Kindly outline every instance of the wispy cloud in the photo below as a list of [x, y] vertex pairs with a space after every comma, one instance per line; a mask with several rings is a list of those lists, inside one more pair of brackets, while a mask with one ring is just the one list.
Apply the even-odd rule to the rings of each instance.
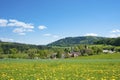
[[116, 37], [120, 37], [120, 29], [115, 29], [111, 31], [110, 32], [110, 33], [109, 37], [116, 38]]
[[119, 33], [120, 31], [119, 29], [114, 29], [116, 30], [112, 30], [111, 33]]
[[110, 36], [108, 37], [115, 38], [120, 37], [120, 33], [118, 34], [110, 34]]
[[1, 41], [8, 42], [13, 42], [15, 40], [8, 38], [0, 38]]
[[17, 33], [20, 35], [26, 35], [26, 33]]
[[49, 34], [43, 34], [43, 36], [48, 37], [59, 38], [59, 37], [60, 36], [51, 34], [47, 33]]
[[8, 22], [6, 19], [0, 19], [0, 27], [6, 27]]
[[59, 36], [57, 35], [53, 35], [53, 38], [59, 38]]
[[48, 28], [46, 26], [42, 25], [41, 25], [37, 27], [41, 30]]
[[94, 33], [86, 33], [85, 36], [98, 36], [98, 34]]
[[8, 25], [9, 26], [15, 26], [13, 27], [17, 26], [16, 27], [29, 28], [34, 28], [33, 24], [29, 23], [22, 22], [17, 20], [11, 19], [10, 18]]
[[32, 32], [34, 27], [33, 24], [29, 23], [22, 22], [17, 20], [11, 19], [10, 18], [8, 25], [9, 26], [19, 27], [20, 28], [16, 28], [12, 31], [15, 33], [18, 33], [20, 35], [25, 35], [27, 31], [28, 32]]
[[52, 36], [52, 34], [45, 34], [42, 36], [48, 36], [46, 37], [51, 36]]
[[[19, 35], [26, 35], [27, 32], [33, 32], [34, 31], [34, 27], [35, 27], [32, 23], [28, 23], [24, 22], [14, 19], [8, 19], [10, 20], [4, 19], [0, 19], [0, 27], [13, 27], [13, 31], [11, 31]], [[47, 27], [43, 25], [41, 25], [37, 27], [41, 30], [43, 30], [47, 28]], [[45, 36], [50, 36], [50, 34], [46, 34]], [[56, 37], [58, 36], [53, 36]]]
[[0, 19], [0, 26], [3, 27], [14, 27], [13, 32], [18, 34], [21, 35], [25, 35], [27, 33], [25, 32], [30, 32], [34, 31], [33, 28], [34, 30], [34, 25], [30, 23], [27, 23], [13, 19], [8, 20], [6, 19]]
[[6, 19], [0, 19], [0, 26], [2, 27], [6, 26], [5, 27], [13, 26], [11, 27], [16, 27], [29, 28], [34, 28], [33, 24], [29, 23], [27, 23], [13, 19], [8, 20]]
[[12, 31], [15, 33], [18, 33], [20, 35], [25, 35], [27, 31], [28, 32], [32, 32], [33, 30], [32, 29], [20, 28], [16, 28]]
[[13, 32], [18, 33], [22, 33], [26, 31], [24, 28], [15, 28], [13, 31]]
[[25, 35], [26, 33], [25, 34], [26, 29], [22, 28], [16, 28], [12, 31], [15, 33], [18, 33], [20, 35]]

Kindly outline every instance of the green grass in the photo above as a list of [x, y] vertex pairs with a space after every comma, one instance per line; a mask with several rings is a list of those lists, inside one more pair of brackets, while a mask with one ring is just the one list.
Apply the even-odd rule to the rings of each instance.
[[90, 56], [81, 56], [76, 58], [76, 59], [80, 58], [78, 59], [120, 59], [120, 53], [116, 53], [112, 54], [102, 54]]
[[0, 80], [120, 80], [120, 54], [106, 54], [102, 55], [88, 56], [83, 57], [67, 59], [58, 59], [54, 60], [44, 59], [35, 60], [27, 59], [1, 59], [0, 62]]

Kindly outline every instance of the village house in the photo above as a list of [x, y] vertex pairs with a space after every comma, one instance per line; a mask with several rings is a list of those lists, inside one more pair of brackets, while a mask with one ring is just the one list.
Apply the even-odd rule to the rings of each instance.
[[116, 51], [108, 50], [103, 50], [103, 53], [114, 53]]
[[76, 57], [82, 54], [79, 52], [72, 52], [68, 54], [71, 56], [69, 57]]

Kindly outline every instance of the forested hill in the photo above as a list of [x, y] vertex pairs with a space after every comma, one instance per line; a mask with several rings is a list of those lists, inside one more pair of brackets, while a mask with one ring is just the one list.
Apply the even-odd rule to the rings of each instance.
[[4, 42], [0, 41], [0, 53], [3, 52], [5, 53], [3, 54], [7, 54], [11, 51], [10, 50], [14, 49], [12, 50], [16, 50], [20, 52], [24, 52], [30, 49], [47, 49], [48, 47], [47, 46], [39, 45], [23, 44], [22, 43], [8, 42]]
[[59, 40], [52, 43], [48, 44], [48, 46], [70, 46], [78, 44], [92, 44], [96, 41], [100, 40], [105, 39], [105, 37], [101, 37], [89, 36], [83, 36], [79, 37], [69, 37], [62, 39]]
[[0, 40], [0, 47], [5, 46], [13, 48], [36, 48], [40, 49], [49, 48], [47, 46], [43, 45], [38, 45], [28, 44], [22, 43], [10, 42], [4, 42]]
[[93, 43], [95, 44], [102, 44], [107, 45], [120, 46], [120, 37], [116, 37], [118, 38], [107, 38], [98, 40]]

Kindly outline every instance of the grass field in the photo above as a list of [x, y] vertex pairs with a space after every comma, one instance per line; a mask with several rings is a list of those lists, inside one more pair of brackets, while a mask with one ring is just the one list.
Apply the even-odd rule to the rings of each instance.
[[27, 59], [1, 59], [0, 62], [0, 80], [120, 80], [120, 54], [103, 54], [105, 55], [89, 56], [81, 57], [77, 58], [65, 59], [58, 59], [54, 60], [44, 59], [33, 60]]

